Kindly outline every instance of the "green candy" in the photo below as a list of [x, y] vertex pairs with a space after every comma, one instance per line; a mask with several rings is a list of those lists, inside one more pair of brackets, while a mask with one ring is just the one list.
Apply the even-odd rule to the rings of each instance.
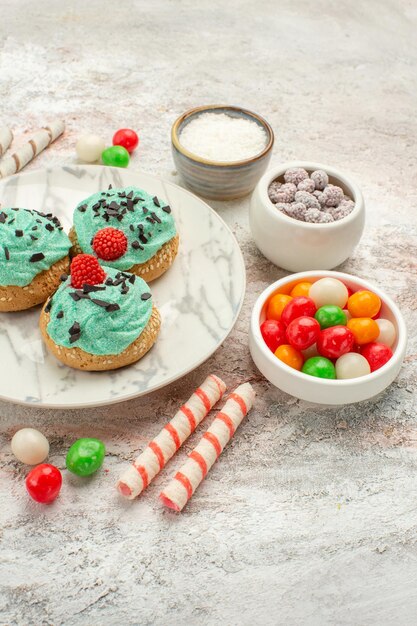
[[336, 379], [336, 372], [335, 367], [332, 362], [328, 359], [324, 357], [320, 356], [308, 358], [304, 364], [302, 368], [302, 372], [309, 375], [321, 378], [332, 379]]
[[102, 466], [106, 451], [103, 442], [94, 438], [80, 438], [70, 448], [66, 457], [66, 466], [69, 471], [79, 476], [88, 476], [94, 473]]
[[334, 305], [326, 305], [319, 308], [315, 314], [315, 318], [319, 323], [322, 330], [333, 326], [340, 325], [346, 326], [347, 322], [347, 318], [346, 315], [342, 309], [338, 306]]
[[128, 166], [130, 159], [129, 153], [124, 147], [120, 146], [112, 146], [102, 151], [101, 158], [104, 165], [124, 168]]

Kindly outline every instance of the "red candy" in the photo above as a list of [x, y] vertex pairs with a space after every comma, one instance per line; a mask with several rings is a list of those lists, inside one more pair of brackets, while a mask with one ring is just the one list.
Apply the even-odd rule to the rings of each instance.
[[278, 347], [284, 343], [286, 339], [285, 332], [285, 326], [281, 321], [272, 319], [264, 321], [260, 328], [262, 336], [265, 342], [271, 351], [275, 352]]
[[77, 255], [72, 261], [70, 266], [71, 278], [71, 286], [77, 289], [81, 289], [84, 284], [94, 285], [103, 283], [106, 275], [104, 271], [101, 267], [98, 261], [94, 256], [86, 254]]
[[322, 330], [317, 341], [317, 348], [320, 355], [330, 359], [336, 359], [348, 352], [352, 351], [354, 344], [354, 334], [345, 326], [335, 326]]
[[139, 138], [136, 132], [131, 129], [119, 129], [114, 135], [112, 141], [113, 145], [123, 146], [129, 153], [133, 152], [139, 143]]
[[315, 304], [311, 298], [303, 296], [299, 296], [293, 298], [285, 307], [282, 312], [281, 319], [285, 325], [289, 325], [293, 320], [299, 317], [306, 316], [314, 317], [317, 309]]
[[312, 317], [306, 316], [295, 318], [288, 326], [286, 332], [287, 339], [289, 344], [299, 350], [304, 350], [316, 343], [320, 334], [320, 325], [317, 320]]
[[369, 364], [372, 372], [377, 370], [387, 363], [393, 354], [391, 349], [386, 345], [378, 342], [374, 342], [363, 346], [361, 350], [361, 354], [365, 357]]
[[92, 246], [93, 246], [94, 251], [100, 259], [107, 260], [114, 260], [121, 257], [127, 251], [127, 239], [124, 233], [120, 230], [111, 227], [107, 227], [98, 231], [94, 237]]
[[52, 502], [58, 495], [60, 491], [62, 483], [62, 475], [58, 468], [49, 464], [40, 464], [30, 471], [26, 479], [26, 487], [29, 494], [36, 502], [48, 504]]

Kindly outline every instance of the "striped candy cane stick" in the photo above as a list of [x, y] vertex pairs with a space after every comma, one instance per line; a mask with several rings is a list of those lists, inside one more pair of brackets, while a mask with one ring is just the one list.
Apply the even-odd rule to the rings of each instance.
[[13, 134], [11, 130], [7, 127], [0, 127], [0, 158], [5, 153], [13, 139]]
[[174, 417], [136, 459], [119, 480], [117, 487], [121, 494], [129, 499], [135, 499], [149, 484], [183, 443], [190, 435], [223, 395], [226, 389], [225, 383], [218, 377], [211, 374], [179, 410]]
[[239, 386], [229, 397], [224, 407], [216, 416], [210, 427], [203, 436], [196, 448], [191, 452], [187, 460], [160, 495], [163, 504], [177, 511], [181, 511], [193, 494], [236, 431], [245, 416], [252, 407], [256, 393], [249, 382]]

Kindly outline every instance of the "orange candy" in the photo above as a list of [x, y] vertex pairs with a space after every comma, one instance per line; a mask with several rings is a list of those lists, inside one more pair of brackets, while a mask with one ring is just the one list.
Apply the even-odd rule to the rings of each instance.
[[296, 349], [290, 345], [283, 345], [279, 346], [275, 352], [275, 356], [288, 366], [297, 370], [301, 370], [304, 360], [301, 352]]
[[368, 317], [354, 317], [348, 321], [347, 326], [352, 332], [355, 339], [355, 343], [359, 345], [363, 345], [372, 342], [376, 340], [379, 334], [379, 327], [375, 320]]
[[267, 312], [266, 316], [268, 320], [280, 320], [282, 312], [285, 307], [292, 299], [292, 297], [288, 295], [278, 293], [271, 297], [268, 303], [267, 308]]
[[372, 318], [380, 312], [381, 304], [381, 300], [374, 292], [363, 290], [352, 294], [349, 298], [347, 307], [353, 318]]
[[307, 282], [300, 282], [295, 285], [289, 294], [293, 297], [301, 296], [305, 296], [308, 297], [310, 288], [311, 287], [311, 283]]

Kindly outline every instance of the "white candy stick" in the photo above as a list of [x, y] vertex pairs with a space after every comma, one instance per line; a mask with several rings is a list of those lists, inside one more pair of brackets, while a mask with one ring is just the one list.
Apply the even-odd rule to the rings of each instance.
[[13, 154], [9, 157], [3, 158], [0, 162], [0, 178], [11, 175], [21, 170], [28, 163], [62, 134], [65, 129], [65, 122], [57, 121], [39, 130], [23, 145]]
[[182, 510], [232, 437], [245, 416], [252, 407], [256, 393], [250, 383], [243, 383], [229, 397], [224, 407], [216, 416], [211, 425], [183, 465], [160, 495], [162, 501], [164, 505], [177, 511]]
[[12, 141], [13, 137], [13, 134], [11, 130], [7, 127], [0, 127], [0, 157], [2, 157], [6, 151]]
[[203, 420], [211, 409], [223, 395], [226, 388], [225, 383], [218, 377], [212, 374], [196, 390], [190, 398], [179, 410], [174, 417], [148, 445], [121, 477], [117, 485], [118, 489], [122, 495], [129, 499], [135, 498], [143, 491], [195, 429], [198, 424]]

